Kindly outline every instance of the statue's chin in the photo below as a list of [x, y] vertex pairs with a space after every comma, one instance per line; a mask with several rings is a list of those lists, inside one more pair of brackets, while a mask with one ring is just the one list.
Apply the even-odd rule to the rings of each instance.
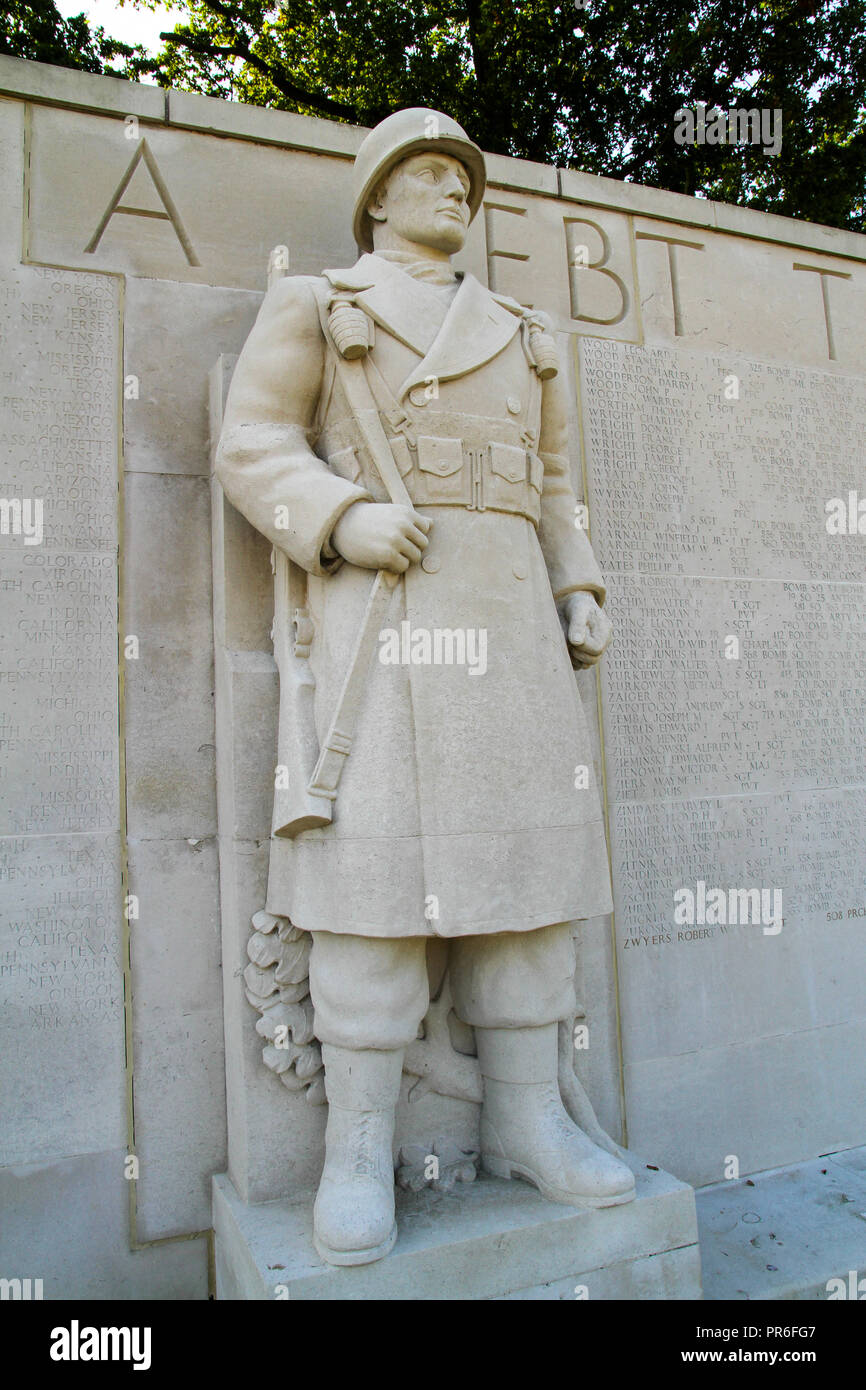
[[441, 253], [454, 254], [461, 250], [466, 240], [466, 227], [461, 223], [454, 222], [442, 224], [434, 228], [425, 229], [413, 238], [416, 244], [426, 246]]
[[454, 233], [446, 238], [443, 235], [441, 249], [450, 254], [455, 254], [461, 250], [466, 240], [466, 230], [462, 228], [455, 228]]

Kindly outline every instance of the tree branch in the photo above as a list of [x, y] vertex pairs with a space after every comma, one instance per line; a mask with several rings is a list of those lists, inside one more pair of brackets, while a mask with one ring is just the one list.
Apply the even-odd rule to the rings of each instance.
[[181, 45], [202, 57], [239, 57], [266, 77], [282, 95], [295, 102], [309, 106], [325, 115], [359, 123], [359, 118], [355, 108], [316, 93], [312, 93], [300, 87], [274, 70], [268, 62], [240, 43], [231, 45], [215, 45], [185, 34], [161, 32], [159, 36], [163, 41]]
[[488, 73], [487, 56], [482, 45], [480, 35], [480, 7], [479, 0], [467, 0], [466, 8], [467, 30], [471, 48], [473, 65], [478, 85], [479, 91], [486, 91]]

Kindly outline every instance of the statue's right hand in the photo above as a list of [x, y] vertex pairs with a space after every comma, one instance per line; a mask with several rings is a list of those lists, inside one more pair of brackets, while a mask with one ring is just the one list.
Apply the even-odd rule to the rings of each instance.
[[348, 562], [364, 568], [383, 569], [399, 574], [405, 572], [411, 564], [418, 562], [427, 546], [431, 521], [409, 506], [361, 501], [351, 504], [334, 527], [331, 539], [332, 546]]

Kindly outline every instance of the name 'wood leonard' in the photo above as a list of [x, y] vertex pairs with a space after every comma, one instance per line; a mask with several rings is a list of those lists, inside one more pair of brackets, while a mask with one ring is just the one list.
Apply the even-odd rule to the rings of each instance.
[[[238, 362], [227, 403], [216, 468], [228, 498], [276, 548], [275, 648], [281, 675], [279, 762], [288, 775], [275, 797], [267, 910], [312, 937], [308, 979], [329, 1107], [325, 1162], [313, 1218], [319, 1256], [338, 1266], [368, 1263], [387, 1254], [395, 1241], [393, 1118], [405, 1058], [431, 1001], [426, 949], [430, 938], [447, 938], [451, 1000], [457, 1017], [473, 1031], [483, 1089], [480, 1160], [488, 1173], [531, 1181], [548, 1199], [575, 1206], [606, 1207], [634, 1199], [633, 1173], [583, 1102], [578, 1127], [563, 1103], [558, 1080], [558, 1026], [574, 1014], [572, 923], [611, 911], [607, 850], [589, 739], [572, 668], [597, 663], [610, 639], [604, 584], [585, 532], [575, 527], [565, 398], [554, 341], [543, 316], [451, 269], [485, 191], [484, 156], [455, 122], [441, 113], [414, 108], [393, 114], [367, 136], [356, 157], [355, 236], [362, 253], [355, 266], [274, 282]], [[382, 663], [375, 658], [384, 628], [486, 633], [486, 669], [474, 672], [455, 658], [456, 638], [441, 662]]]

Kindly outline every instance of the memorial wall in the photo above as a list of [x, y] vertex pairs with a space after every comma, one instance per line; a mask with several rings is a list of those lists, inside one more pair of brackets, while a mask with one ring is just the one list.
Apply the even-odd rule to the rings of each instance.
[[[203, 1298], [212, 1284], [211, 1177], [228, 1169], [249, 1200], [267, 1200], [314, 1181], [324, 1116], [266, 1070], [242, 982], [248, 906], [264, 906], [270, 783], [238, 780], [214, 722], [215, 677], [227, 672], [264, 734], [251, 753], [268, 772], [276, 685], [268, 644], [267, 546], [226, 503], [212, 555], [211, 393], [254, 322], [275, 248], [286, 247], [291, 274], [351, 265], [350, 166], [363, 130], [0, 57], [0, 437], [0, 896], [1, 1274], [44, 1278], [45, 1296]], [[571, 367], [575, 486], [608, 588], [615, 638], [598, 671], [576, 677], [593, 730], [611, 851], [615, 915], [580, 926], [577, 985], [589, 1037], [575, 1064], [604, 1126], [646, 1160], [697, 1186], [801, 1160], [866, 1142], [866, 659], [864, 445], [866, 418], [866, 237], [492, 155], [486, 201], [458, 263], [496, 291], [548, 311]], [[424, 1138], [426, 1098], [402, 1109], [405, 1138]], [[456, 1134], [469, 1133], [465, 1100], [447, 1110]], [[286, 1159], [286, 1145], [302, 1131], [305, 1158]]]

